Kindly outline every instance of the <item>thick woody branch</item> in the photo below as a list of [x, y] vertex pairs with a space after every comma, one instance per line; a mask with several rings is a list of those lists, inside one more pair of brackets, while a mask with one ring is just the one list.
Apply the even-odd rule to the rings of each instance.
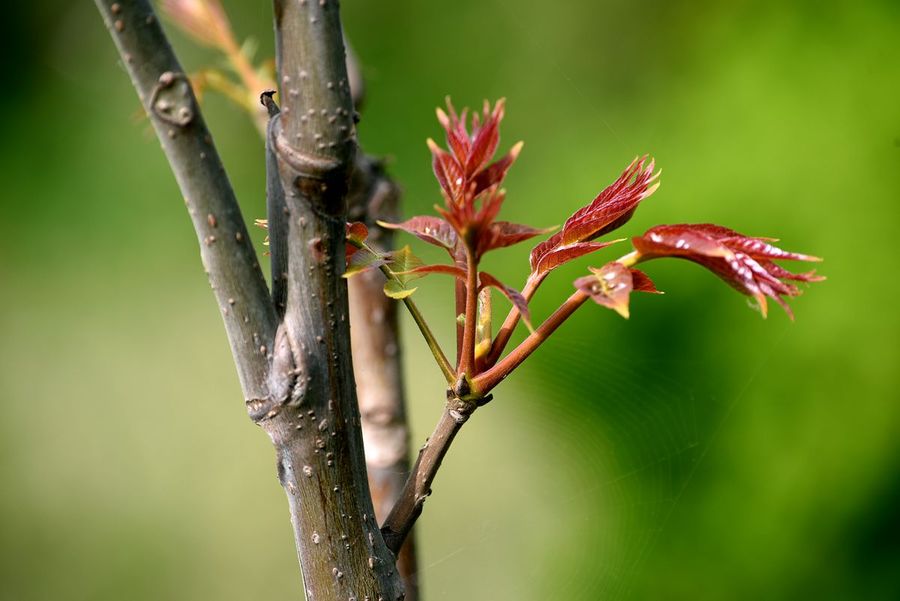
[[379, 534], [369, 492], [351, 356], [347, 286], [344, 277], [348, 179], [356, 149], [353, 124], [353, 108], [348, 85], [338, 7], [334, 0], [275, 0], [275, 22], [282, 107], [268, 130], [284, 194], [287, 230], [287, 273], [282, 344], [276, 350], [272, 388], [286, 395], [277, 412], [258, 421], [278, 449], [280, 477], [288, 497], [298, 552], [308, 598], [316, 600], [381, 598], [394, 601], [403, 597], [402, 585], [395, 570], [395, 560]]
[[[346, 66], [346, 61], [337, 0], [275, 0], [276, 40], [276, 57], [282, 93], [281, 97], [284, 146], [310, 175], [343, 167], [345, 179], [356, 149], [354, 133], [354, 111]], [[345, 211], [346, 207], [330, 207], [337, 213]], [[343, 195], [329, 194], [337, 199]]]
[[268, 395], [266, 378], [269, 353], [272, 347], [276, 325], [275, 312], [234, 193], [202, 116], [188, 80], [174, 54], [148, 0], [95, 0], [166, 155], [185, 200], [200, 243], [201, 257], [220, 308], [245, 398], [251, 400], [263, 399]]

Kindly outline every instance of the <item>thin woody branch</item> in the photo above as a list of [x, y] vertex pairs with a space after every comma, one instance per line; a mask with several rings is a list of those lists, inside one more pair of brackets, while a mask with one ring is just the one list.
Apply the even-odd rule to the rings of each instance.
[[267, 386], [268, 356], [271, 352], [276, 326], [275, 312], [234, 193], [188, 81], [168, 42], [149, 0], [95, 0], [178, 182], [200, 243], [201, 257], [220, 309], [245, 398], [249, 400], [264, 399], [268, 394]]
[[464, 398], [448, 392], [448, 402], [432, 434], [421, 449], [400, 497], [382, 526], [382, 534], [388, 547], [395, 552], [400, 549], [416, 521], [421, 514], [426, 500], [431, 493], [431, 486], [443, 460], [458, 432], [476, 409], [490, 401], [490, 396], [477, 399]]
[[540, 346], [557, 328], [588, 300], [589, 296], [581, 291], [576, 291], [524, 341], [498, 364], [473, 379], [471, 391], [464, 389], [466, 380], [461, 379], [456, 391], [448, 391], [448, 402], [433, 433], [421, 450], [399, 499], [382, 527], [382, 533], [389, 549], [399, 549], [408, 533], [422, 512], [425, 501], [431, 493], [431, 486], [444, 458], [457, 434], [474, 411], [491, 400], [492, 396], [487, 393], [497, 385]]

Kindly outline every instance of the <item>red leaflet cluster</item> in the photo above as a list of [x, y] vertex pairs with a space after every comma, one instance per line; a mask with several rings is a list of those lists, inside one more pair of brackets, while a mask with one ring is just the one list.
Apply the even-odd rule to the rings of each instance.
[[384, 227], [403, 230], [428, 243], [446, 249], [454, 265], [425, 265], [412, 270], [408, 275], [417, 276], [437, 273], [455, 276], [459, 281], [458, 286], [468, 286], [467, 275], [471, 269], [477, 273], [476, 286], [478, 292], [489, 286], [499, 289], [513, 304], [518, 312], [528, 318], [527, 302], [523, 295], [488, 273], [477, 271], [477, 264], [488, 251], [513, 245], [550, 231], [496, 219], [505, 198], [505, 191], [500, 187], [509, 169], [522, 149], [522, 143], [517, 143], [501, 158], [492, 162], [500, 142], [499, 127], [504, 115], [504, 100], [499, 100], [492, 108], [486, 100], [481, 113], [474, 112], [468, 119], [468, 108], [458, 114], [448, 98], [446, 111], [437, 108], [437, 118], [445, 130], [447, 149], [442, 148], [431, 138], [427, 142], [433, 158], [433, 167], [444, 201], [444, 207], [435, 207], [441, 217], [417, 216], [398, 224], [380, 223]]
[[767, 313], [766, 297], [775, 299], [793, 319], [793, 314], [783, 297], [800, 295], [798, 286], [782, 281], [789, 280], [808, 282], [822, 281], [823, 277], [815, 275], [815, 271], [793, 273], [777, 265], [773, 260], [785, 260], [817, 262], [822, 260], [818, 257], [785, 251], [773, 246], [774, 239], [750, 237], [721, 226], [710, 224], [678, 224], [656, 226], [647, 231], [644, 235], [633, 239], [633, 244], [638, 253], [638, 262], [663, 257], [673, 257], [686, 259], [704, 266], [737, 290], [756, 299], [763, 315]]
[[[447, 112], [438, 109], [437, 116], [446, 133], [446, 150], [429, 138], [433, 167], [445, 204], [436, 208], [440, 216], [415, 216], [399, 224], [380, 223], [384, 227], [400, 229], [448, 252], [451, 264], [425, 265], [406, 248], [377, 256], [364, 243], [366, 230], [357, 224], [348, 228], [349, 273], [379, 265], [388, 277], [385, 293], [412, 306], [407, 298], [416, 290], [406, 284], [428, 274], [450, 275], [456, 282], [457, 320], [457, 365], [451, 366], [426, 326], [418, 324], [449, 381], [457, 389], [483, 396], [510, 373], [588, 298], [628, 318], [630, 294], [636, 292], [660, 293], [648, 276], [632, 267], [647, 260], [665, 257], [689, 259], [706, 267], [741, 292], [755, 298], [765, 316], [768, 297], [781, 304], [790, 315], [785, 299], [801, 292], [791, 281], [815, 282], [823, 279], [813, 272], [793, 273], [775, 264], [776, 260], [819, 261], [817, 257], [784, 251], [772, 245], [773, 239], [748, 237], [726, 228], [709, 224], [657, 226], [632, 239], [635, 250], [574, 281], [576, 291], [527, 338], [501, 359], [504, 349], [521, 316], [528, 322], [528, 301], [554, 268], [619, 241], [597, 241], [627, 223], [643, 200], [658, 190], [660, 173], [648, 156], [634, 159], [611, 185], [567, 219], [560, 230], [533, 248], [530, 255], [530, 272], [522, 294], [477, 268], [485, 252], [512, 245], [550, 231], [496, 219], [506, 195], [501, 186], [507, 172], [523, 148], [520, 142], [499, 159], [492, 161], [499, 145], [499, 126], [505, 112], [503, 99], [492, 106], [486, 101], [481, 112], [468, 116], [467, 109], [458, 114], [448, 100]], [[489, 286], [501, 290], [514, 306], [492, 340]], [[422, 320], [417, 310], [410, 309], [418, 323]]]
[[437, 108], [437, 116], [445, 131], [448, 150], [441, 148], [430, 138], [427, 142], [433, 158], [433, 167], [446, 206], [436, 208], [450, 226], [479, 259], [487, 251], [516, 243], [546, 232], [525, 225], [494, 221], [505, 198], [505, 191], [500, 188], [507, 171], [519, 155], [523, 144], [518, 142], [502, 157], [491, 164], [499, 143], [499, 127], [504, 115], [505, 100], [501, 99], [492, 108], [486, 100], [481, 113], [473, 112], [471, 119], [471, 133], [467, 126], [467, 108], [458, 115], [448, 98], [447, 103], [448, 113]]

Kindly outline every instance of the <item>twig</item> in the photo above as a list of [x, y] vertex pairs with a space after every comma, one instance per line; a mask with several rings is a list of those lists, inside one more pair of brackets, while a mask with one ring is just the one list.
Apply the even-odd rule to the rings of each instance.
[[451, 395], [432, 435], [420, 450], [416, 461], [399, 499], [383, 524], [381, 529], [385, 542], [393, 552], [399, 549], [421, 513], [426, 499], [431, 493], [431, 486], [445, 456], [457, 434], [476, 408], [488, 402], [490, 397], [475, 399], [463, 398]]
[[188, 81], [171, 48], [148, 0], [95, 0], [159, 139], [183, 195], [196, 233], [200, 242], [201, 258], [220, 308], [245, 399], [252, 402], [267, 397], [268, 356], [272, 348], [276, 327], [276, 316], [236, 198]]

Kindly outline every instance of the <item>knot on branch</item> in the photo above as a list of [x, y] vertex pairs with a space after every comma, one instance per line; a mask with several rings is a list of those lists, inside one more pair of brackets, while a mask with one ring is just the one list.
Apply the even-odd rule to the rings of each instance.
[[[278, 169], [287, 197], [300, 196], [312, 203], [314, 209], [321, 209], [324, 214], [331, 216], [342, 216], [346, 209], [346, 194], [351, 168], [350, 163], [330, 157], [306, 152], [291, 143], [286, 137], [281, 122], [284, 112], [278, 112], [271, 117], [269, 128], [269, 141], [278, 161]], [[271, 97], [264, 94], [262, 102], [271, 101]], [[341, 217], [341, 224], [346, 220]]]
[[184, 73], [179, 73], [167, 71], [160, 76], [151, 96], [150, 107], [153, 113], [160, 119], [170, 124], [180, 127], [184, 127], [191, 123], [196, 113], [194, 99], [189, 79]]
[[459, 425], [464, 424], [475, 410], [488, 402], [492, 399], [491, 395], [475, 398], [461, 398], [455, 395], [452, 391], [448, 391], [447, 410], [451, 418]]

